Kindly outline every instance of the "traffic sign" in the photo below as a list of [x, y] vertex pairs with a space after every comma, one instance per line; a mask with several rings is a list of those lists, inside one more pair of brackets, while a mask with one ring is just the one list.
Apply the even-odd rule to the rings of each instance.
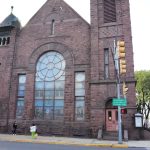
[[119, 99], [115, 98], [113, 98], [113, 100], [112, 105], [115, 106], [127, 106], [127, 100], [124, 98]]

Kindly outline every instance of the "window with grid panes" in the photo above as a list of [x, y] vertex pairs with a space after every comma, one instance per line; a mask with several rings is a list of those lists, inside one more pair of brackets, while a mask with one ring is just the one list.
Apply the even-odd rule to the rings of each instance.
[[54, 51], [50, 51], [42, 55], [39, 59], [37, 63], [36, 70], [35, 89], [35, 118], [43, 119], [56, 120], [62, 120], [64, 117], [64, 97], [65, 77], [65, 61], [63, 56], [59, 53]]
[[85, 72], [76, 72], [75, 75], [75, 120], [79, 121], [84, 120], [85, 114]]
[[24, 104], [25, 90], [26, 79], [26, 75], [19, 75], [18, 78], [18, 86], [17, 101], [16, 118], [22, 118], [23, 117], [24, 109]]

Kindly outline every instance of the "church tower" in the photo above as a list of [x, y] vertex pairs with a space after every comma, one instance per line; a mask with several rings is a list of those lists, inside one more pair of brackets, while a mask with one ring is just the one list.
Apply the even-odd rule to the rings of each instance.
[[133, 121], [132, 117], [135, 112], [135, 88], [134, 71], [133, 54], [132, 43], [131, 28], [130, 15], [129, 0], [91, 0], [91, 125], [93, 129], [93, 132], [98, 130], [94, 127], [104, 128], [106, 132], [107, 131], [117, 131], [118, 126], [116, 114], [118, 113], [116, 108], [112, 105], [112, 98], [117, 97], [116, 82], [116, 76], [114, 64], [114, 57], [112, 53], [114, 49], [114, 46], [117, 41], [121, 40], [125, 41], [126, 53], [126, 60], [127, 70], [126, 75], [121, 76], [121, 87], [120, 85], [121, 93], [121, 97], [123, 97], [122, 88], [122, 84], [124, 80], [127, 85], [128, 89], [127, 98], [127, 114], [122, 115], [122, 123], [125, 129], [131, 131], [133, 127]]
[[[8, 124], [9, 106], [10, 95], [11, 89], [11, 80], [13, 65], [15, 57], [14, 58], [15, 49], [16, 37], [18, 33], [20, 30], [21, 25], [17, 17], [11, 12], [10, 15], [5, 18], [1, 24], [0, 22], [0, 83], [1, 87], [0, 94], [0, 126], [2, 131], [6, 131], [8, 129], [6, 129]], [[13, 7], [12, 8], [13, 10]]]

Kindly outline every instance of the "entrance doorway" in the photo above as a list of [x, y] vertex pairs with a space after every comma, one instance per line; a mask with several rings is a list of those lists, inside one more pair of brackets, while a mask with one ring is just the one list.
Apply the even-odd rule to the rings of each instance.
[[118, 110], [116, 109], [106, 109], [106, 130], [109, 131], [118, 131]]

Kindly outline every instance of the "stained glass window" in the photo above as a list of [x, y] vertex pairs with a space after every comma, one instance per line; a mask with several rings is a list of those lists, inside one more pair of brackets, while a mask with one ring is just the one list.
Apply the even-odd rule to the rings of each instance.
[[64, 58], [60, 53], [53, 51], [52, 51], [44, 54], [40, 57], [37, 63], [36, 70], [35, 90], [35, 118], [46, 119], [54, 120], [63, 119], [64, 115], [64, 96], [65, 76], [65, 62]]

